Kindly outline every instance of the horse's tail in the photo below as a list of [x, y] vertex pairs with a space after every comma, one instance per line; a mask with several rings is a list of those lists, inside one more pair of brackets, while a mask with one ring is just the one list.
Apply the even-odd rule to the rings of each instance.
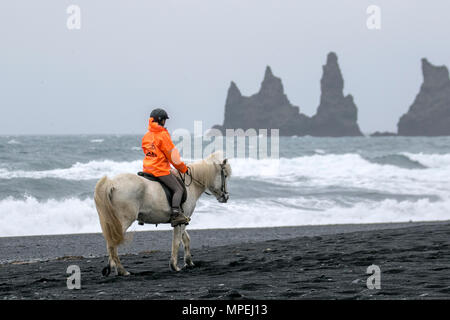
[[109, 246], [116, 246], [122, 243], [124, 239], [122, 225], [116, 214], [111, 201], [114, 188], [111, 180], [109, 180], [107, 176], [103, 176], [97, 183], [95, 188], [94, 197], [95, 202], [100, 221], [101, 226], [105, 239]]

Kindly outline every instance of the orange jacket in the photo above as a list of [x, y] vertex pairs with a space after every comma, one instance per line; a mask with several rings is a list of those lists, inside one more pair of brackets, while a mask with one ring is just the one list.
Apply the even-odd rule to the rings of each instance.
[[180, 156], [171, 139], [169, 132], [164, 127], [159, 125], [157, 122], [153, 122], [153, 118], [150, 118], [149, 123], [149, 129], [142, 139], [142, 146], [145, 156], [143, 167], [144, 172], [152, 174], [157, 177], [170, 174], [170, 164], [184, 174], [187, 170], [186, 165], [181, 161]]

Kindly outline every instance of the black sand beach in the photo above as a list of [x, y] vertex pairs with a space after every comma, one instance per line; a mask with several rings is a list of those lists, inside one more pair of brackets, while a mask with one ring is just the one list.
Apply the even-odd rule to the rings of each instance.
[[[439, 299], [450, 299], [450, 222], [382, 224], [247, 229], [195, 230], [190, 232], [193, 258], [196, 267], [176, 273], [169, 270], [171, 232], [134, 232], [132, 242], [120, 249], [122, 264], [132, 274], [128, 277], [102, 276], [101, 271], [106, 263], [104, 240], [100, 234], [4, 238], [0, 238], [0, 299]], [[78, 265], [81, 270], [81, 290], [69, 290], [65, 284], [68, 276], [66, 272], [68, 265]], [[381, 268], [381, 289], [367, 289], [366, 282], [368, 276], [365, 271], [373, 263]], [[178, 263], [182, 265], [182, 249]]]

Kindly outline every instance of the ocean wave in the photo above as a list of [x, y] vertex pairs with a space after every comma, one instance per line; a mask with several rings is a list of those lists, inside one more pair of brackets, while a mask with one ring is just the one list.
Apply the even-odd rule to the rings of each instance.
[[[256, 183], [268, 183], [290, 188], [309, 188], [316, 189], [333, 187], [385, 192], [394, 194], [407, 195], [434, 195], [440, 197], [445, 197], [449, 194], [450, 182], [446, 177], [450, 176], [450, 154], [410, 154], [371, 161], [358, 154], [325, 154], [305, 156], [293, 158], [267, 159], [246, 159], [242, 158], [230, 159], [233, 172], [230, 184], [232, 187], [233, 181], [246, 180]], [[120, 162], [108, 160], [96, 161], [84, 163], [77, 163], [68, 168], [37, 171], [29, 171], [21, 170], [11, 171], [0, 167], [0, 179], [13, 179], [18, 178], [39, 179], [52, 178], [76, 181], [95, 180], [105, 175], [112, 177], [121, 173], [135, 173], [142, 170], [142, 160]], [[404, 165], [415, 168], [405, 168], [388, 162], [400, 162]]]
[[104, 139], [93, 139], [89, 141], [92, 143], [100, 143], [104, 142]]
[[[189, 229], [262, 227], [308, 225], [363, 223], [400, 222], [415, 221], [437, 221], [450, 219], [450, 198], [442, 201], [432, 201], [426, 198], [415, 200], [399, 201], [391, 199], [380, 201], [367, 201], [356, 203], [351, 206], [338, 206], [334, 201], [300, 198], [275, 198], [257, 199], [250, 202], [243, 200], [230, 201], [226, 204], [220, 204], [214, 199], [201, 199], [190, 223]], [[73, 198], [61, 200], [53, 200], [39, 201], [31, 196], [23, 200], [8, 198], [0, 201], [0, 237], [13, 236], [102, 232], [93, 199], [81, 199]], [[171, 230], [170, 224], [163, 224], [156, 227], [152, 225], [138, 226], [135, 222], [128, 231], [161, 230]]]
[[410, 153], [394, 154], [371, 158], [365, 158], [359, 154], [355, 153], [339, 154], [323, 154], [321, 149], [315, 151], [317, 154], [291, 158], [269, 159], [261, 159], [259, 160], [251, 158], [246, 159], [238, 158], [230, 160], [233, 165], [233, 172], [240, 176], [277, 175], [281, 171], [285, 173], [291, 172], [295, 174], [302, 170], [308, 171], [329, 168], [321, 171], [334, 171], [339, 172], [358, 171], [362, 172], [370, 168], [405, 169], [425, 169], [427, 168], [446, 169], [450, 167], [450, 154], [426, 154], [420, 153], [416, 154]]
[[60, 200], [54, 200], [52, 199], [41, 202], [32, 197], [28, 197], [24, 200], [13, 199], [11, 197], [0, 201], [0, 236], [42, 235], [43, 234], [61, 234], [80, 233], [99, 232], [100, 226], [93, 199], [87, 199], [83, 200], [75, 198]]
[[357, 154], [329, 154], [307, 156], [289, 159], [269, 160], [235, 159], [231, 161], [234, 176], [239, 178], [263, 183], [268, 182], [289, 188], [294, 188], [307, 191], [334, 188], [339, 190], [346, 189], [353, 189], [387, 193], [399, 195], [431, 195], [443, 198], [448, 197], [450, 188], [450, 180], [446, 177], [450, 176], [450, 155], [420, 155], [420, 159], [415, 159], [410, 155], [412, 161], [419, 161], [426, 164], [427, 168], [404, 168], [390, 164], [381, 164], [372, 162]]
[[424, 169], [428, 167], [426, 166], [419, 162], [420, 161], [410, 159], [407, 155], [399, 154], [392, 154], [390, 155], [386, 155], [368, 159], [371, 163], [372, 162], [384, 165], [391, 165], [403, 168], [410, 169]]
[[22, 170], [10, 171], [0, 167], [0, 179], [28, 178], [33, 179], [54, 178], [70, 180], [85, 180], [98, 179], [105, 175], [112, 176], [122, 173], [135, 173], [142, 170], [142, 160], [139, 160], [127, 162], [119, 162], [108, 160], [101, 161], [92, 161], [85, 163], [80, 163], [78, 162], [69, 168], [65, 168], [39, 171], [26, 171]]
[[[350, 153], [346, 154], [317, 154], [293, 158], [267, 159], [240, 158], [230, 159], [234, 176], [242, 179], [251, 178], [282, 184], [290, 184], [294, 187], [300, 183], [304, 183], [305, 178], [313, 184], [342, 184], [355, 187], [372, 187], [380, 183], [396, 183], [398, 188], [405, 187], [404, 183], [421, 180], [424, 182], [439, 183], [443, 181], [443, 177], [450, 175], [450, 154], [404, 154], [384, 156], [372, 159], [367, 159], [358, 154]], [[33, 179], [54, 178], [72, 180], [85, 180], [98, 179], [105, 175], [112, 176], [122, 173], [135, 173], [142, 170], [142, 160], [128, 161], [121, 162], [109, 160], [96, 160], [85, 163], [76, 163], [70, 167], [39, 171], [11, 170], [0, 168], [0, 179], [28, 178]]]
[[450, 154], [438, 154], [416, 153], [410, 153], [404, 152], [402, 154], [408, 157], [414, 161], [416, 161], [422, 164], [427, 167], [432, 168], [450, 168]]

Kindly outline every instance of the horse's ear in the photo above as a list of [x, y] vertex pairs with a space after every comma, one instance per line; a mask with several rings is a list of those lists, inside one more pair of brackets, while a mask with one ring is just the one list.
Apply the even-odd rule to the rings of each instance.
[[222, 164], [225, 165], [227, 163], [228, 159], [224, 159]]

